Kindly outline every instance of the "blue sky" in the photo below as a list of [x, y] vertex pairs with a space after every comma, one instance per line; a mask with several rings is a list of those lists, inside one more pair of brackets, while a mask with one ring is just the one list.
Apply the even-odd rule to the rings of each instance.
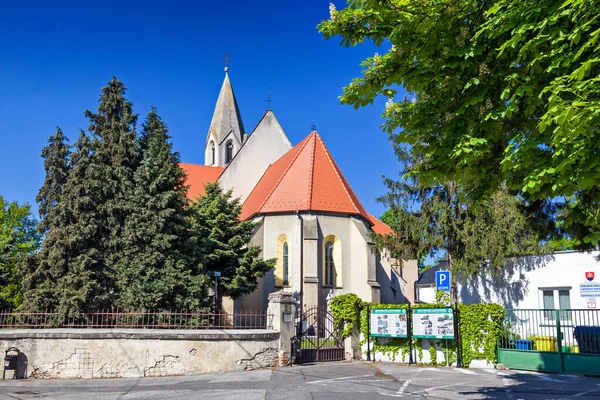
[[[266, 98], [271, 91], [273, 110], [294, 145], [308, 134], [313, 120], [333, 156], [365, 207], [378, 216], [384, 207], [374, 199], [385, 192], [381, 175], [397, 176], [398, 164], [386, 134], [380, 130], [384, 99], [360, 110], [338, 103], [342, 88], [361, 72], [360, 61], [377, 51], [373, 44], [351, 49], [340, 47], [337, 40], [324, 41], [315, 26], [328, 15], [328, 1], [306, 0], [301, 2], [270, 1], [184, 2], [177, 1], [111, 2], [4, 2], [0, 16], [0, 194], [6, 199], [35, 204], [35, 197], [45, 177], [40, 151], [58, 124], [73, 142], [87, 123], [83, 115], [85, 109], [95, 110], [100, 90], [114, 74], [128, 86], [128, 97], [142, 120], [153, 104], [169, 126], [175, 147], [185, 162], [203, 163], [203, 147], [214, 106], [224, 76], [223, 53], [227, 51], [231, 54], [230, 76], [238, 101], [246, 130], [251, 131], [267, 107]], [[337, 1], [336, 6], [343, 9], [344, 3]]]

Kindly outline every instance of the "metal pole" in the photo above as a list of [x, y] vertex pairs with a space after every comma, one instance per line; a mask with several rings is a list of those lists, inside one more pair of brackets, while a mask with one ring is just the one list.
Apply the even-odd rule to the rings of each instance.
[[408, 308], [407, 329], [407, 333], [409, 345], [409, 365], [413, 364], [414, 362], [413, 357], [412, 336], [412, 313], [411, 308], [409, 303]]
[[368, 322], [367, 341], [367, 361], [371, 361], [370, 348], [370, 306], [367, 306], [367, 318]]
[[457, 368], [462, 368], [462, 357], [461, 342], [460, 338], [459, 321], [460, 318], [459, 315], [458, 303], [455, 303], [455, 338], [457, 346]]
[[448, 349], [448, 339], [445, 340], [446, 344], [446, 365], [448, 368], [449, 364]]
[[215, 286], [214, 290], [215, 304], [215, 308], [214, 314], [215, 312], [215, 319], [216, 317], [218, 306], [218, 277], [215, 273]]

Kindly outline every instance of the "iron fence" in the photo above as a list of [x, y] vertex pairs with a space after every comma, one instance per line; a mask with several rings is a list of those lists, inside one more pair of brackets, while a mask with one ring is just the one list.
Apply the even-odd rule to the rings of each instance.
[[118, 310], [107, 310], [67, 315], [55, 311], [41, 312], [21, 312], [10, 310], [0, 310], [0, 329], [15, 328], [115, 328], [145, 329], [272, 329], [272, 315], [256, 311], [247, 311], [232, 314], [224, 313], [219, 314], [182, 311], [156, 311], [130, 312]]
[[537, 351], [588, 354], [600, 354], [600, 310], [586, 309], [577, 310], [565, 309], [557, 310], [517, 309], [506, 309], [499, 342], [499, 349], [533, 350]]

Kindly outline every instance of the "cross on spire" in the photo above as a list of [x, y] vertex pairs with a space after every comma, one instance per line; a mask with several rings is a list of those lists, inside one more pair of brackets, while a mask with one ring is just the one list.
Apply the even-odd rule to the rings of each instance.
[[228, 66], [230, 61], [230, 55], [227, 51], [224, 53], [224, 57], [223, 61], [225, 64], [225, 72], [228, 72], [229, 68]]
[[317, 128], [314, 119], [311, 125], [311, 129], [312, 131], [316, 131]]
[[272, 93], [268, 92], [268, 96], [267, 100], [265, 100], [268, 104], [268, 110], [271, 110], [271, 103], [274, 102], [271, 98], [271, 94]]

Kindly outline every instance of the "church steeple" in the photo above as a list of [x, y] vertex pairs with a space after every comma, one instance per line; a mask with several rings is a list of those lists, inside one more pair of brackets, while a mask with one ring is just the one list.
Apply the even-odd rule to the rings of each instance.
[[225, 66], [225, 77], [218, 97], [208, 133], [205, 150], [205, 165], [222, 166], [226, 166], [237, 152], [245, 141], [246, 137], [239, 109], [230, 81], [228, 73], [229, 68]]

